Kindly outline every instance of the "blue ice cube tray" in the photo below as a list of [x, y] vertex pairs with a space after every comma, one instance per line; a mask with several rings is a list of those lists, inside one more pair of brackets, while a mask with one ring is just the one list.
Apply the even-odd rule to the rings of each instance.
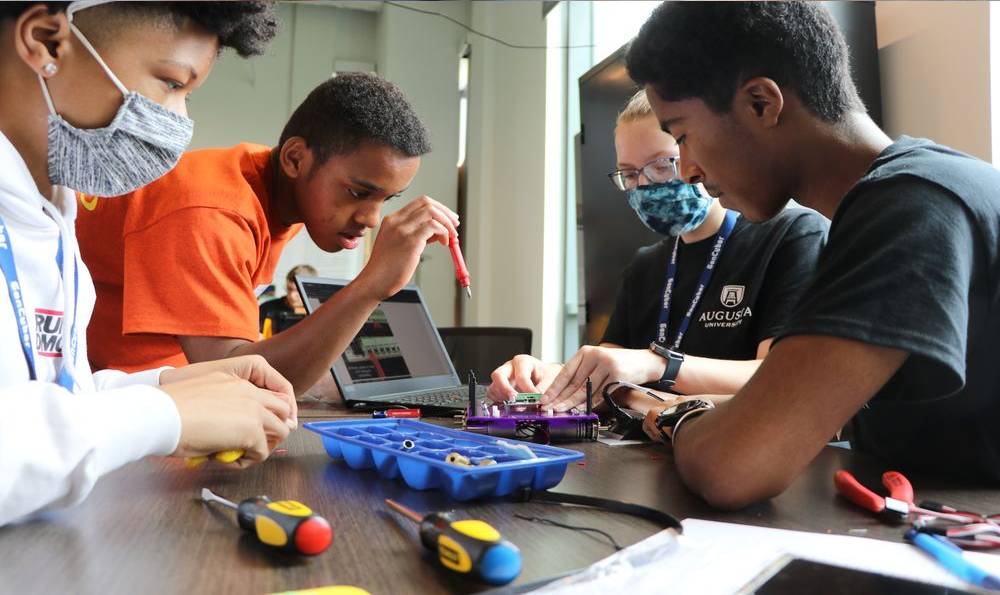
[[[533, 459], [517, 459], [496, 445], [497, 438], [452, 429], [408, 419], [364, 419], [305, 423], [303, 427], [320, 435], [327, 453], [334, 459], [344, 459], [352, 469], [374, 468], [385, 478], [401, 477], [409, 487], [419, 490], [442, 489], [454, 499], [461, 501], [490, 496], [506, 496], [525, 486], [540, 490], [556, 486], [562, 479], [569, 463], [584, 458], [583, 453], [561, 448], [513, 440], [504, 441], [527, 446], [538, 456]], [[463, 466], [445, 462], [446, 457], [454, 451], [468, 458], [473, 465], [485, 458], [493, 459], [497, 464], [481, 466]], [[403, 440], [413, 440], [413, 449], [404, 450]]]

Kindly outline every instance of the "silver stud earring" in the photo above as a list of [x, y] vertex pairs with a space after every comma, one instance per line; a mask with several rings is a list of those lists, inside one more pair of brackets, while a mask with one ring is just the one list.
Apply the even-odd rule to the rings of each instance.
[[58, 66], [54, 63], [48, 63], [43, 66], [43, 73], [47, 76], [52, 76], [58, 72]]

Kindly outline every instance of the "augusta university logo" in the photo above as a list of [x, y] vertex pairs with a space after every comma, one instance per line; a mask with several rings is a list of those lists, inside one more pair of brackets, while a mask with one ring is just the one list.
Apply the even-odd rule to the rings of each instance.
[[62, 345], [63, 311], [36, 308], [35, 313], [37, 348], [38, 354], [45, 357], [62, 357]]
[[720, 301], [724, 308], [702, 312], [698, 320], [706, 328], [734, 329], [739, 327], [753, 315], [750, 306], [742, 306], [746, 292], [746, 285], [725, 285], [721, 290]]
[[745, 292], [745, 286], [741, 285], [727, 285], [722, 288], [721, 297], [721, 302], [725, 307], [733, 308], [741, 304], [743, 300]]

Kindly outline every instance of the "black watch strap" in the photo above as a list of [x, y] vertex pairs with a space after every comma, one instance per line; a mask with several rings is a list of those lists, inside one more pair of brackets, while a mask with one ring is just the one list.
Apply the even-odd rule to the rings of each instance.
[[[667, 442], [671, 442], [674, 434], [682, 421], [690, 416], [694, 416], [714, 408], [714, 404], [709, 401], [698, 399], [685, 401], [661, 411], [656, 418], [655, 424]], [[670, 434], [666, 433], [669, 428]]]
[[650, 345], [650, 350], [667, 360], [665, 370], [659, 381], [652, 383], [652, 387], [658, 390], [670, 391], [676, 383], [676, 380], [685, 357], [683, 353], [673, 351], [654, 341]]

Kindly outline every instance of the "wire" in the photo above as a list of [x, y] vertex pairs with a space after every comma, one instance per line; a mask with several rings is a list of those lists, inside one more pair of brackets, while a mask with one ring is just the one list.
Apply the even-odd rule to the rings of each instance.
[[462, 22], [447, 15], [437, 12], [413, 7], [386, 0], [385, 4], [407, 10], [428, 15], [439, 17], [458, 25], [473, 34], [493, 41], [507, 47], [515, 49], [575, 49], [592, 48], [597, 47], [593, 44], [581, 45], [545, 46], [526, 45], [522, 45], [510, 43], [499, 38], [476, 30]]
[[515, 517], [524, 520], [571, 530], [585, 532], [592, 532], [601, 535], [609, 541], [616, 551], [624, 549], [615, 539], [612, 535], [602, 530], [596, 528], [571, 525], [562, 523], [548, 519], [537, 517], [532, 517], [518, 514], [514, 514]]
[[646, 388], [624, 380], [616, 380], [605, 385], [602, 392], [604, 399], [615, 412], [619, 413], [623, 413], [622, 409], [612, 397], [612, 394], [620, 388], [625, 387], [641, 392], [661, 402], [667, 402], [663, 398]]

